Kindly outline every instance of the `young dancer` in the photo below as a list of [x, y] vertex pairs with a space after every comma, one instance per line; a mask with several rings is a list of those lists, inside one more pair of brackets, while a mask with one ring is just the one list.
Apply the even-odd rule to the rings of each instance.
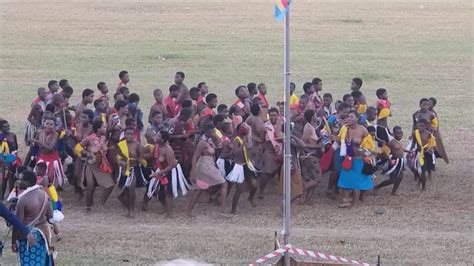
[[111, 194], [115, 183], [112, 174], [112, 169], [106, 155], [108, 149], [107, 146], [106, 136], [107, 128], [105, 123], [97, 119], [92, 125], [93, 133], [80, 142], [81, 148], [82, 148], [81, 153], [86, 159], [83, 174], [83, 180], [85, 184], [86, 210], [90, 211], [93, 204], [93, 198], [96, 185], [104, 188], [101, 204], [104, 205]]
[[395, 126], [393, 130], [394, 139], [388, 143], [391, 153], [388, 157], [383, 169], [382, 173], [387, 176], [389, 176], [389, 180], [386, 180], [375, 186], [376, 191], [377, 190], [383, 187], [393, 184], [392, 195], [397, 196], [397, 191], [400, 184], [403, 178], [405, 161], [404, 156], [404, 150], [401, 142], [403, 135], [403, 131], [401, 127]]
[[237, 133], [233, 143], [233, 147], [232, 149], [234, 161], [234, 165], [227, 177], [228, 182], [229, 180], [229, 193], [230, 191], [230, 185], [234, 183], [236, 184], [236, 189], [233, 196], [231, 214], [236, 214], [238, 203], [245, 186], [249, 189], [249, 195], [248, 200], [254, 208], [256, 205], [253, 200], [256, 192], [257, 191], [256, 180], [257, 173], [249, 157], [248, 148], [250, 147], [251, 143], [249, 136], [249, 126], [243, 122], [237, 128]]
[[391, 117], [391, 108], [390, 110], [391, 105], [390, 101], [388, 99], [388, 95], [386, 89], [382, 88], [380, 88], [376, 90], [377, 99], [378, 97], [376, 106], [377, 110], [377, 125], [380, 126], [387, 128], [388, 124], [387, 120], [390, 115]]
[[225, 198], [227, 194], [227, 182], [218, 169], [215, 164], [214, 157], [217, 147], [218, 146], [214, 143], [219, 141], [215, 135], [215, 126], [212, 124], [206, 124], [204, 127], [204, 134], [198, 144], [194, 153], [192, 160], [192, 166], [191, 179], [198, 190], [192, 195], [187, 208], [187, 215], [192, 217], [192, 211], [201, 194], [210, 187], [218, 186], [219, 188], [221, 214], [225, 216]]

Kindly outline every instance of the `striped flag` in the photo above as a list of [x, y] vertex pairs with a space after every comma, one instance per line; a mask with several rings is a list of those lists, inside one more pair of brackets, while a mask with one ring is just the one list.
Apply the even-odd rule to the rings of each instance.
[[278, 21], [282, 19], [285, 15], [289, 8], [291, 1], [292, 0], [276, 0], [276, 3], [274, 9], [274, 18]]

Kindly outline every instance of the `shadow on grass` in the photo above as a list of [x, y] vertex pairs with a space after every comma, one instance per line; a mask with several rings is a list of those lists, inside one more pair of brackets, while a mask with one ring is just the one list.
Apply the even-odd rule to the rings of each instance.
[[341, 23], [354, 24], [359, 24], [363, 22], [363, 20], [361, 19], [338, 19], [340, 20], [336, 20]]

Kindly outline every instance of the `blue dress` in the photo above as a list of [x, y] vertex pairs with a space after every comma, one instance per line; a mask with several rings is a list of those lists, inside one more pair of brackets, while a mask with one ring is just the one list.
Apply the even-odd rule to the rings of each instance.
[[373, 188], [373, 183], [371, 175], [366, 175], [362, 173], [364, 162], [362, 158], [352, 158], [352, 165], [351, 169], [347, 170], [341, 168], [338, 183], [338, 187], [345, 189], [364, 190], [368, 190]]
[[35, 240], [35, 244], [29, 248], [28, 244], [27, 239], [18, 239], [19, 246], [19, 250], [18, 254], [19, 260], [19, 265], [26, 266], [53, 266], [53, 261], [52, 256], [48, 254], [49, 252], [45, 236], [43, 234], [39, 229], [32, 229], [31, 232]]
[[334, 151], [333, 158], [334, 170], [338, 173], [340, 173], [341, 170], [341, 166], [343, 159], [344, 158], [340, 156], [340, 148], [338, 148]]

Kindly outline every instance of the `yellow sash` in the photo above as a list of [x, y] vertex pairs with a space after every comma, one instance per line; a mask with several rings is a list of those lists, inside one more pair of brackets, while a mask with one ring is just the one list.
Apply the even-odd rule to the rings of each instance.
[[419, 162], [422, 167], [424, 164], [424, 152], [425, 148], [432, 148], [436, 146], [436, 142], [434, 137], [431, 133], [430, 136], [428, 139], [427, 144], [423, 146], [420, 133], [418, 129], [416, 129], [415, 132], [415, 138], [417, 143], [421, 150], [419, 156]]
[[[371, 135], [369, 133], [367, 136], [363, 138], [360, 144], [360, 147], [363, 148], [367, 149], [370, 151], [374, 151], [376, 146], [375, 147], [375, 143]], [[345, 142], [347, 135], [348, 131], [348, 127], [344, 125], [345, 126], [342, 126], [339, 132], [338, 137], [341, 142], [341, 149], [344, 145], [345, 147]]]
[[389, 146], [385, 144], [383, 144], [381, 148], [381, 151], [388, 156], [391, 154], [391, 150]]
[[366, 113], [367, 108], [367, 104], [358, 104], [357, 108], [356, 109], [356, 110], [359, 114], [364, 113]]
[[222, 135], [221, 131], [216, 128], [214, 133], [215, 133], [216, 136], [220, 139], [221, 139], [223, 135]]
[[105, 124], [107, 122], [107, 118], [106, 113], [100, 113], [101, 121], [103, 121]]
[[367, 136], [363, 138], [360, 144], [360, 147], [363, 148], [364, 148], [370, 151], [374, 151], [376, 146], [374, 141], [371, 135], [369, 133]]
[[431, 127], [437, 129], [438, 127], [438, 120], [435, 116], [432, 120], [431, 118]]
[[1, 153], [6, 154], [10, 153], [9, 147], [6, 139], [4, 140], [2, 140], [0, 147], [1, 151], [0, 149]]
[[243, 143], [242, 139], [238, 136], [235, 139], [239, 144], [243, 146], [244, 159], [246, 164], [249, 169], [255, 172], [256, 170], [253, 165], [249, 157], [248, 152], [246, 147]]
[[126, 161], [126, 165], [124, 173], [125, 176], [129, 176], [130, 172], [130, 162], [128, 146], [126, 140], [121, 140], [117, 145], [122, 155]]
[[419, 131], [417, 128], [415, 131], [415, 138], [417, 143], [421, 150], [419, 156], [419, 162], [422, 167], [424, 164], [424, 148], [425, 148], [422, 144], [421, 136]]
[[324, 122], [324, 126], [322, 130], [323, 132], [324, 130], [327, 134], [331, 134], [330, 126], [329, 125], [326, 118], [324, 117], [322, 118]]
[[59, 133], [58, 139], [59, 138], [60, 139], [64, 138], [65, 134], [66, 133], [64, 129], [62, 129]]
[[83, 149], [84, 151], [84, 149], [80, 143], [76, 144], [74, 148], [74, 153], [75, 151], [76, 156], [81, 157], [81, 153]]
[[341, 143], [346, 140], [348, 130], [347, 126], [343, 125], [340, 129], [339, 133], [338, 134], [338, 138], [341, 142]]
[[379, 113], [378, 115], [378, 119], [382, 119], [387, 117], [389, 116], [391, 112], [389, 108], [382, 108]]

